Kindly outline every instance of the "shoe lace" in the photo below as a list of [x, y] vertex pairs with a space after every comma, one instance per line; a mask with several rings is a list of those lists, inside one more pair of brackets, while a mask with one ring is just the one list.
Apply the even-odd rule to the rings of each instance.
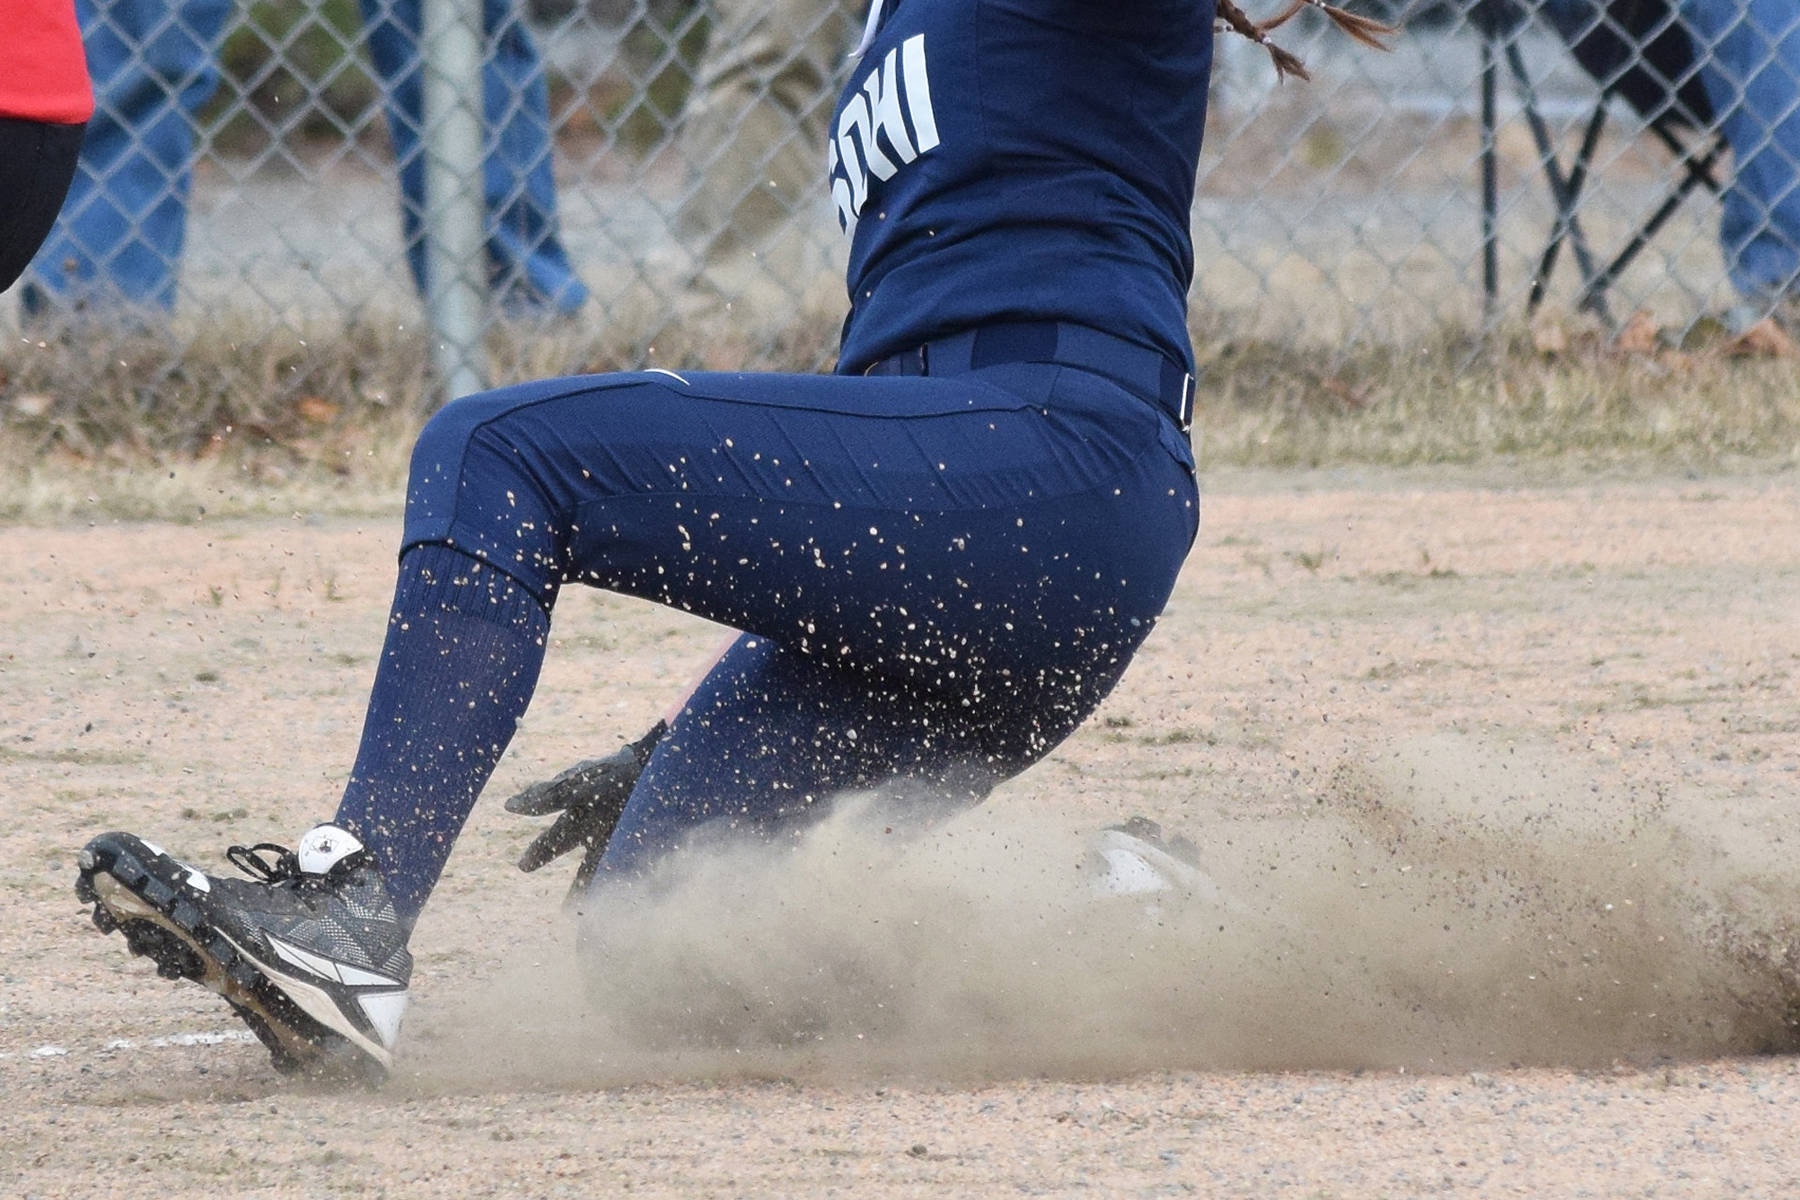
[[[299, 879], [302, 875], [295, 852], [288, 848], [274, 843], [258, 843], [250, 846], [232, 845], [226, 851], [227, 859], [246, 875], [261, 882], [273, 885]], [[274, 857], [266, 859], [265, 852]]]
[[297, 853], [288, 847], [266, 842], [249, 846], [235, 845], [227, 847], [226, 858], [248, 877], [273, 888], [291, 889], [304, 904], [311, 908], [322, 898], [334, 895], [338, 887], [370, 859], [366, 851], [357, 851], [342, 858], [323, 874], [306, 872], [300, 867]]

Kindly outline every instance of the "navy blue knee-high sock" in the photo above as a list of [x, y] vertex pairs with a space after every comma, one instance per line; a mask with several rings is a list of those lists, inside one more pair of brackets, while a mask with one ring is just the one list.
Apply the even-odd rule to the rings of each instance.
[[448, 547], [423, 544], [403, 554], [390, 621], [367, 712], [359, 751], [335, 821], [358, 836], [375, 856], [402, 920], [411, 927], [440, 874], [455, 840], [529, 703], [544, 655], [550, 616], [539, 601], [502, 572]]

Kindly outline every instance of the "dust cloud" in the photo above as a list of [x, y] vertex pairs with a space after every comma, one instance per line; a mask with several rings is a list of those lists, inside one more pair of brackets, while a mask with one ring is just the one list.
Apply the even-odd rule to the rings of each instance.
[[1151, 1069], [1403, 1069], [1426, 1072], [1524, 1065], [1582, 1066], [1800, 1048], [1800, 936], [1795, 932], [1800, 864], [1787, 875], [1719, 829], [1697, 836], [1677, 794], [1634, 791], [1563, 755], [1437, 737], [1375, 752], [1337, 747], [1310, 765], [1319, 783], [1306, 805], [1246, 816], [1243, 795], [1198, 795], [1192, 810], [1217, 816], [1186, 825], [1222, 897], [1100, 898], [1087, 847], [1098, 821], [1022, 814], [1003, 797], [914, 838], [902, 838], [854, 800], [788, 847], [700, 849], [674, 860], [643, 897], [609, 899], [599, 911], [518, 951], [516, 966], [454, 1005], [438, 1002], [395, 1084], [428, 1091], [480, 1086], [573, 1086], [736, 1076], [847, 1078], [880, 1074], [958, 1082], [1026, 1076], [1101, 1077]]

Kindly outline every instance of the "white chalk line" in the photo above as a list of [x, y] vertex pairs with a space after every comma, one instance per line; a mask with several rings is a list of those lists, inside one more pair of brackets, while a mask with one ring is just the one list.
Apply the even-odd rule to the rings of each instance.
[[[121, 1038], [110, 1039], [99, 1047], [85, 1047], [85, 1053], [100, 1054], [129, 1050], [143, 1050], [232, 1044], [255, 1043], [257, 1038], [248, 1031], [209, 1031], [180, 1033], [143, 1039]], [[81, 1048], [74, 1050], [55, 1044], [46, 1044], [21, 1052], [0, 1052], [0, 1060], [19, 1058], [38, 1060], [66, 1057], [83, 1052]]]

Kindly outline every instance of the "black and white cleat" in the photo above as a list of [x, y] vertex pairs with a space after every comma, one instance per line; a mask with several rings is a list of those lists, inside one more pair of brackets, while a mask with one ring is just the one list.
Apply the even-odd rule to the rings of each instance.
[[278, 1071], [330, 1081], [378, 1083], [386, 1076], [407, 1002], [411, 965], [406, 938], [373, 860], [355, 837], [331, 825], [310, 830], [295, 852], [274, 846], [231, 847], [227, 856], [252, 878], [213, 877], [172, 857], [156, 845], [126, 833], [108, 833], [92, 839], [79, 855], [76, 892], [101, 932], [121, 932], [131, 952], [150, 959], [165, 978], [193, 980], [224, 998], [267, 1048]]

